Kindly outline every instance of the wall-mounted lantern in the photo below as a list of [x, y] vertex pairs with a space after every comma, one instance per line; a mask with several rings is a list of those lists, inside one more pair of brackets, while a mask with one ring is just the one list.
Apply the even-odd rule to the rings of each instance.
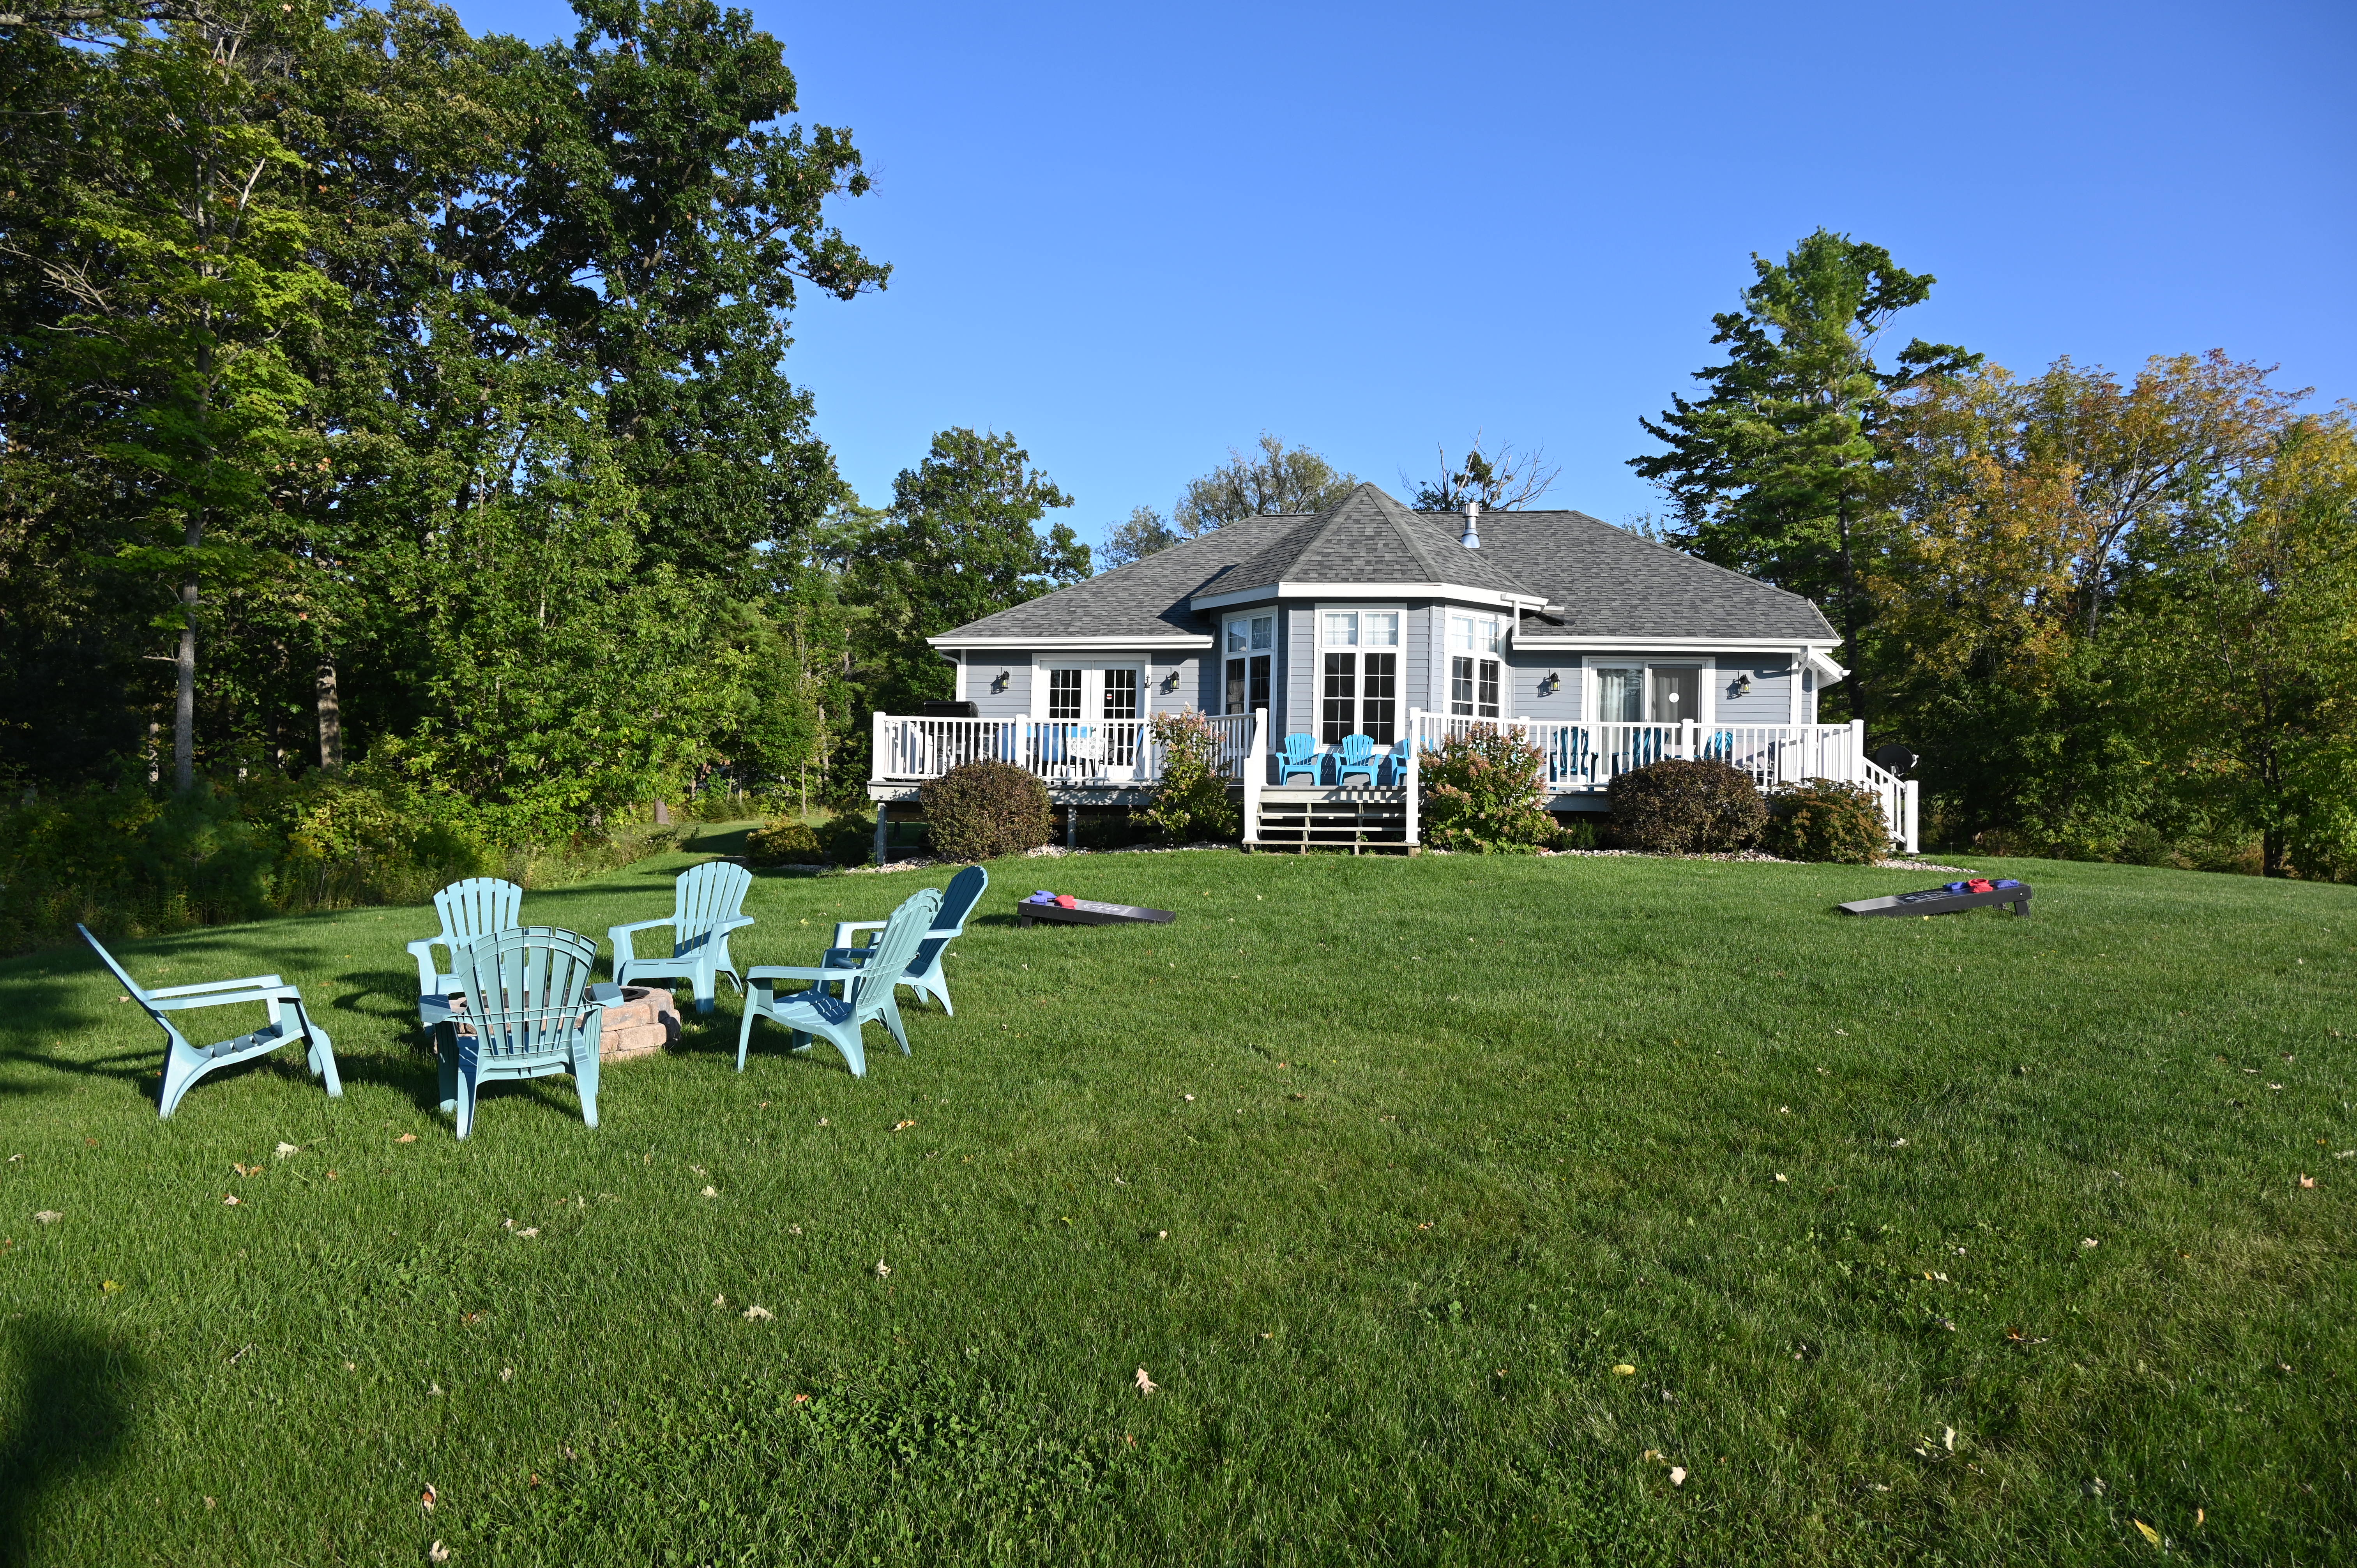
[[1551, 696], [1560, 690], [1561, 681], [1558, 672], [1551, 671], [1539, 682], [1538, 692], [1541, 696]]
[[1747, 671], [1738, 674], [1730, 688], [1730, 695], [1737, 697], [1747, 695], [1750, 692], [1752, 682], [1750, 673]]
[[990, 690], [995, 693], [1003, 693], [1006, 692], [1011, 682], [1011, 670], [1002, 669], [995, 678]]

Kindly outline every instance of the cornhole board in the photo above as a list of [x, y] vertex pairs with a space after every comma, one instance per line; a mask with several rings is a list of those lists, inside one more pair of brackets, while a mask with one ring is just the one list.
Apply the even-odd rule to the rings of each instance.
[[1019, 928], [1028, 929], [1035, 921], [1080, 925], [1099, 925], [1121, 923], [1169, 923], [1176, 918], [1173, 911], [1076, 898], [1074, 908], [1067, 908], [1056, 905], [1018, 902], [1016, 908]]
[[1842, 913], [1857, 916], [1917, 917], [1958, 912], [1987, 906], [2011, 904], [2017, 917], [2029, 917], [2032, 889], [2027, 883], [2015, 887], [1994, 889], [1986, 893], [1952, 892], [1943, 887], [1846, 903], [1836, 906]]

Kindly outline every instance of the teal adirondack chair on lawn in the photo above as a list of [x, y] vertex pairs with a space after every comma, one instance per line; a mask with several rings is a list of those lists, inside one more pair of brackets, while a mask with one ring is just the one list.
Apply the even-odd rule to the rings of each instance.
[[[897, 1005], [896, 989], [942, 908], [941, 891], [925, 887], [907, 900], [887, 922], [865, 962], [855, 968], [760, 966], [747, 971], [748, 993], [740, 1026], [737, 1068], [742, 1072], [754, 1021], [764, 1016], [792, 1031], [792, 1049], [807, 1048], [813, 1036], [825, 1037], [839, 1049], [854, 1077], [865, 1077], [866, 1067], [862, 1033], [866, 1021], [880, 1018], [905, 1054], [910, 1054], [906, 1034]], [[794, 978], [810, 983], [809, 989], [780, 997], [774, 994], [776, 981]], [[829, 995], [828, 985], [841, 983], [843, 996]]]
[[1371, 788], [1376, 783], [1378, 769], [1373, 758], [1373, 742], [1370, 736], [1355, 734], [1343, 736], [1334, 758], [1335, 784], [1340, 786], [1346, 782], [1348, 776], [1353, 773], [1362, 774]]
[[[933, 927], [924, 934], [899, 983], [913, 989], [920, 1002], [937, 994], [945, 1014], [955, 1015], [942, 965], [948, 943], [963, 935], [964, 923], [989, 884], [985, 869], [974, 865], [958, 873], [947, 888]], [[821, 966], [834, 970], [855, 969], [866, 963], [876, 948], [853, 945], [854, 933], [883, 930], [888, 922], [838, 922], [834, 931], [834, 944], [822, 956]]]
[[[752, 877], [745, 867], [717, 860], [694, 866], [676, 878], [674, 916], [610, 929], [608, 935], [613, 946], [613, 981], [625, 986], [654, 978], [689, 979], [699, 1013], [712, 1013], [718, 975], [724, 974], [742, 992], [745, 987], [728, 951], [728, 933], [756, 922], [740, 911]], [[673, 928], [675, 937], [670, 957], [635, 957], [632, 934], [662, 925]]]
[[[137, 984], [86, 927], [76, 928], [129, 995], [163, 1029], [168, 1043], [159, 1095], [159, 1119], [169, 1117], [192, 1084], [208, 1072], [272, 1053], [299, 1040], [307, 1047], [307, 1063], [313, 1075], [322, 1079], [329, 1098], [341, 1098], [342, 1091], [330, 1038], [308, 1015], [297, 988], [271, 974], [147, 991]], [[264, 1028], [200, 1048], [190, 1043], [165, 1015], [168, 1013], [258, 1002], [266, 1009]], [[284, 1010], [292, 1008], [291, 1026]]]
[[466, 1139], [471, 1132], [480, 1087], [484, 1082], [523, 1079], [569, 1072], [575, 1077], [586, 1124], [597, 1126], [598, 1056], [604, 1007], [609, 999], [590, 993], [598, 949], [593, 939], [559, 928], [536, 928], [486, 934], [459, 953], [457, 981], [466, 1006], [447, 1023], [442, 1061], [443, 1099], [455, 1103], [457, 1138]]
[[1316, 752], [1317, 740], [1312, 735], [1297, 733], [1284, 736], [1279, 759], [1280, 784], [1286, 784], [1296, 774], [1308, 773], [1313, 785], [1323, 783], [1322, 760]]
[[[441, 920], [441, 930], [435, 936], [406, 943], [406, 950], [418, 965], [420, 997], [441, 997], [457, 989], [457, 970], [461, 950], [480, 936], [519, 928], [522, 888], [513, 883], [492, 878], [472, 878], [448, 885], [435, 895], [434, 903]], [[431, 950], [437, 946], [449, 950], [451, 969], [447, 971], [436, 967]]]

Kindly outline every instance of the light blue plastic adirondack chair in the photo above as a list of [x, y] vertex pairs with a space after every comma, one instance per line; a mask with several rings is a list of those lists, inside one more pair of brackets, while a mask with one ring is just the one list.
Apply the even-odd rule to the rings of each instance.
[[[449, 885], [435, 895], [434, 903], [442, 923], [437, 935], [407, 943], [406, 950], [418, 965], [420, 997], [444, 996], [457, 989], [457, 970], [460, 950], [480, 936], [520, 928], [521, 886], [504, 880], [474, 877]], [[436, 968], [432, 950], [437, 946], [449, 950], [451, 970]]]
[[[307, 1064], [314, 1076], [322, 1079], [329, 1098], [341, 1098], [342, 1091], [330, 1038], [308, 1015], [297, 989], [273, 974], [146, 991], [136, 983], [86, 927], [76, 928], [128, 994], [163, 1029], [168, 1043], [159, 1097], [159, 1119], [169, 1117], [196, 1079], [213, 1070], [272, 1053], [299, 1040], [307, 1047]], [[258, 1002], [265, 1010], [265, 1026], [253, 1033], [201, 1047], [192, 1045], [165, 1015], [168, 1013]]]
[[1406, 782], [1410, 754], [1415, 743], [1411, 737], [1404, 736], [1393, 742], [1386, 757], [1382, 759], [1383, 770], [1380, 781], [1394, 786], [1403, 785]]
[[481, 1084], [570, 1073], [575, 1077], [585, 1121], [592, 1129], [598, 1124], [597, 1103], [603, 1007], [619, 998], [619, 988], [591, 987], [598, 949], [590, 937], [555, 928], [536, 928], [486, 934], [460, 950], [457, 980], [466, 1005], [447, 1024], [441, 1068], [443, 1100], [456, 1108], [457, 1138], [470, 1135]]
[[[724, 974], [742, 992], [745, 986], [728, 952], [728, 933], [756, 922], [740, 910], [752, 876], [744, 866], [716, 861], [696, 865], [676, 878], [674, 916], [610, 929], [608, 935], [613, 946], [613, 981], [624, 986], [653, 978], [687, 978], [691, 983], [699, 1013], [712, 1013], [718, 975]], [[674, 929], [673, 950], [668, 957], [636, 957], [631, 938], [636, 932], [667, 925]]]
[[1279, 784], [1287, 784], [1296, 774], [1308, 773], [1313, 785], [1323, 783], [1322, 759], [1316, 752], [1316, 737], [1304, 732], [1286, 736], [1283, 739], [1283, 749], [1279, 756]]
[[[853, 969], [761, 965], [747, 971], [748, 992], [739, 1035], [737, 1068], [742, 1072], [754, 1021], [764, 1016], [791, 1030], [793, 1050], [808, 1048], [813, 1036], [823, 1036], [839, 1049], [854, 1077], [866, 1076], [862, 1033], [866, 1021], [880, 1018], [905, 1055], [910, 1053], [895, 992], [942, 906], [941, 891], [925, 887], [907, 900], [887, 922], [865, 962]], [[806, 990], [777, 997], [776, 981], [791, 979], [811, 983]], [[827, 985], [841, 983], [843, 996], [829, 994]]]
[[1340, 787], [1353, 772], [1362, 774], [1371, 787], [1376, 782], [1378, 769], [1373, 758], [1373, 742], [1370, 736], [1355, 734], [1343, 736], [1339, 750], [1333, 757], [1335, 784]]
[[[947, 887], [933, 927], [925, 932], [899, 983], [913, 989], [920, 1002], [937, 995], [945, 1014], [955, 1015], [942, 964], [949, 942], [962, 936], [965, 921], [989, 884], [986, 870], [978, 865], [962, 870]], [[854, 969], [866, 963], [875, 947], [852, 945], [855, 933], [882, 931], [888, 922], [838, 922], [834, 931], [834, 944], [822, 956], [821, 966], [834, 970]]]

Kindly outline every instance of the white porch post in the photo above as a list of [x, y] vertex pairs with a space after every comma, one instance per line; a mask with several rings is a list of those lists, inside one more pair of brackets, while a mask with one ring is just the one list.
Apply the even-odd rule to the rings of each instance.
[[1405, 842], [1413, 855], [1420, 843], [1419, 803], [1420, 773], [1419, 767], [1422, 751], [1421, 708], [1412, 707], [1408, 710], [1407, 737], [1407, 765], [1405, 774]]
[[1243, 843], [1247, 853], [1257, 843], [1261, 794], [1266, 771], [1267, 708], [1259, 708], [1253, 711], [1243, 773]]
[[1688, 760], [1696, 759], [1698, 751], [1695, 721], [1690, 718], [1680, 721], [1679, 755]]
[[886, 775], [886, 759], [885, 738], [887, 717], [882, 712], [873, 712], [871, 715], [871, 756], [870, 777], [872, 781], [880, 781]]
[[1910, 854], [1919, 852], [1919, 783], [1910, 779], [1901, 782], [1903, 800], [1903, 848]]
[[1849, 724], [1849, 756], [1846, 765], [1847, 768], [1846, 782], [1864, 782], [1867, 779], [1865, 768], [1866, 755], [1864, 750], [1865, 726], [1863, 719], [1853, 719]]

